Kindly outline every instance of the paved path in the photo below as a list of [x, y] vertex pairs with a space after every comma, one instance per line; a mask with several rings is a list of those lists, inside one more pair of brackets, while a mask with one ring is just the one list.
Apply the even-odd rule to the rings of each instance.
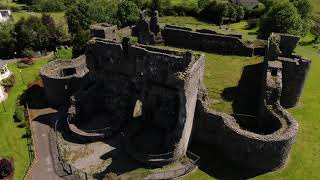
[[64, 180], [56, 174], [54, 167], [53, 160], [51, 155], [51, 151], [49, 137], [49, 133], [51, 129], [50, 123], [56, 116], [56, 112], [52, 109], [43, 109], [41, 110], [30, 110], [32, 122], [31, 124], [33, 132], [33, 137], [35, 142], [34, 146], [35, 146], [36, 157], [36, 161], [30, 172], [31, 172], [28, 177], [25, 178], [28, 180]]

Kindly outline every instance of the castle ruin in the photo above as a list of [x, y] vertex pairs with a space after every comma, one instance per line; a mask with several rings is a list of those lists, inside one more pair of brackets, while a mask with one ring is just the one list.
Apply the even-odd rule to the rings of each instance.
[[[137, 44], [132, 45], [127, 41], [119, 42], [108, 39], [94, 38], [88, 42], [85, 55], [81, 57], [80, 65], [76, 60], [71, 61], [77, 66], [72, 69], [60, 61], [53, 62], [42, 68], [41, 72], [48, 98], [53, 104], [69, 105], [66, 119], [67, 129], [72, 136], [86, 141], [95, 141], [104, 140], [116, 134], [122, 133], [125, 138], [125, 148], [129, 155], [135, 160], [151, 166], [160, 166], [177, 161], [186, 155], [190, 138], [215, 145], [223, 151], [230, 161], [242, 166], [267, 171], [275, 170], [283, 166], [287, 162], [292, 145], [298, 132], [298, 124], [291, 114], [284, 109], [296, 105], [301, 94], [311, 61], [292, 53], [298, 42], [298, 37], [282, 34], [272, 34], [269, 39], [265, 54], [264, 67], [262, 74], [260, 105], [258, 115], [255, 120], [259, 123], [257, 129], [253, 129], [240, 122], [238, 118], [221, 112], [217, 112], [208, 108], [207, 92], [203, 81], [205, 56], [187, 51], [183, 52], [168, 50], [159, 47]], [[214, 38], [215, 44], [224, 38], [217, 35], [206, 33], [200, 34], [168, 26], [164, 29], [164, 38], [167, 43], [169, 38], [172, 45], [187, 46], [194, 43], [181, 43], [178, 38], [183, 38], [184, 34], [193, 34], [197, 37]], [[219, 45], [231, 53], [252, 56], [255, 48], [243, 50], [237, 45], [244, 46], [237, 37], [228, 36], [232, 41]], [[133, 115], [138, 101], [142, 103], [141, 114], [136, 122]], [[87, 83], [83, 86], [73, 85], [74, 77], [78, 77]], [[138, 36], [145, 40], [145, 33]], [[64, 100], [71, 96], [69, 104]], [[206, 44], [214, 49], [218, 46]], [[216, 48], [215, 52], [225, 53]], [[50, 74], [51, 69], [57, 69]]]

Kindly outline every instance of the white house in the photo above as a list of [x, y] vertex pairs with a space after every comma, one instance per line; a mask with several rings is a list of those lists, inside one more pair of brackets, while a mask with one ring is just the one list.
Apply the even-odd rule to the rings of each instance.
[[12, 12], [11, 10], [0, 10], [0, 22], [6, 22], [7, 21], [11, 18]]
[[[12, 73], [8, 70], [7, 66], [7, 63], [1, 60], [0, 61], [0, 82], [4, 79], [8, 78], [11, 74]], [[0, 102], [2, 102], [7, 98], [7, 94], [5, 92], [4, 86], [3, 88], [0, 84]]]

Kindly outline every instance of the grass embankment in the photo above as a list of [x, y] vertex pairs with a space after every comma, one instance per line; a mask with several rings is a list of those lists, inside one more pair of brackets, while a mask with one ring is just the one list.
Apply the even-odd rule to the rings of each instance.
[[22, 74], [25, 84], [23, 83], [17, 67], [15, 63], [7, 65], [12, 73], [13, 72], [16, 77], [16, 82], [9, 92], [8, 99], [4, 103], [7, 112], [6, 113], [1, 105], [0, 110], [0, 128], [1, 132], [0, 139], [0, 157], [6, 157], [14, 159], [14, 169], [15, 167], [14, 179], [18, 180], [22, 179], [27, 169], [29, 164], [28, 151], [26, 139], [21, 138], [27, 131], [23, 128], [17, 128], [18, 123], [15, 123], [13, 117], [15, 110], [16, 104], [16, 100], [23, 92], [27, 88], [27, 84], [30, 84], [38, 78], [39, 70], [42, 65], [46, 64], [48, 60], [46, 57], [42, 59], [36, 60], [34, 65], [29, 68], [22, 69]]

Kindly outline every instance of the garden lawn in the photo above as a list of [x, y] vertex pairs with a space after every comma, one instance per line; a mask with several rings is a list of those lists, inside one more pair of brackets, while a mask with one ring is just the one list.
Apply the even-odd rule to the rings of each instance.
[[38, 78], [39, 70], [42, 65], [46, 64], [48, 60], [46, 57], [42, 59], [36, 60], [34, 65], [26, 69], [22, 69], [22, 73], [25, 84], [22, 83], [21, 77], [19, 73], [19, 69], [17, 68], [15, 63], [8, 65], [10, 71], [14, 73], [15, 75], [16, 82], [12, 89], [10, 90], [8, 99], [4, 103], [7, 111], [6, 113], [1, 105], [0, 110], [0, 129], [1, 133], [0, 138], [0, 157], [6, 157], [14, 159], [14, 165], [15, 170], [14, 177], [15, 180], [21, 180], [24, 176], [27, 170], [29, 164], [28, 151], [26, 139], [21, 138], [26, 132], [25, 128], [18, 128], [17, 125], [19, 124], [14, 122], [13, 115], [15, 110], [15, 106], [16, 100], [23, 92], [27, 87], [27, 84], [30, 84]]

